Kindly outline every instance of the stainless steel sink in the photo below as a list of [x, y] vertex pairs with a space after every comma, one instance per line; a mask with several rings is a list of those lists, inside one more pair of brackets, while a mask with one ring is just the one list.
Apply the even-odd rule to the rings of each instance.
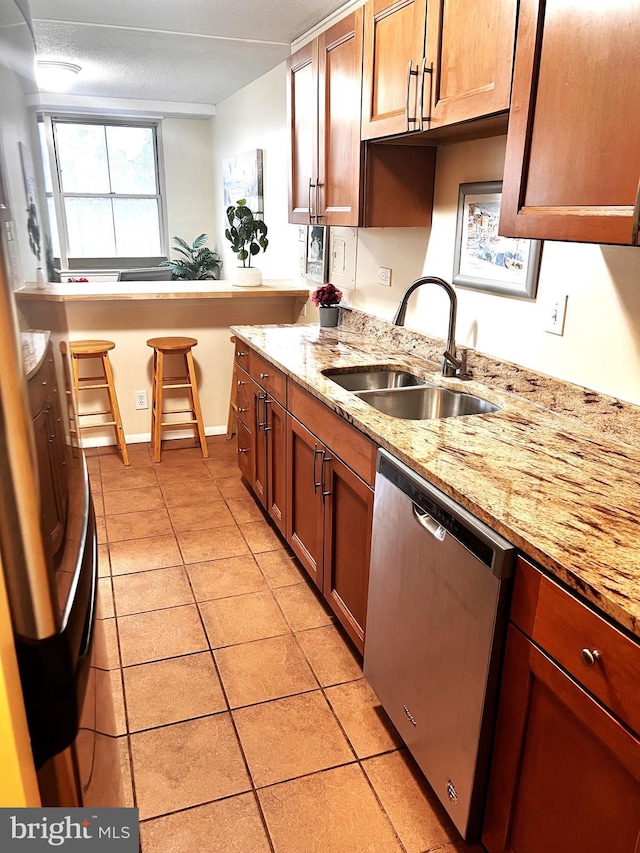
[[438, 419], [476, 414], [484, 414], [498, 411], [499, 407], [483, 399], [470, 394], [433, 386], [426, 387], [402, 388], [388, 390], [361, 391], [356, 395], [378, 410], [393, 417], [412, 420]]
[[401, 369], [377, 366], [352, 369], [347, 372], [342, 372], [339, 368], [323, 370], [324, 375], [345, 389], [354, 392], [382, 389], [392, 389], [410, 386], [421, 386], [427, 384], [425, 380]]

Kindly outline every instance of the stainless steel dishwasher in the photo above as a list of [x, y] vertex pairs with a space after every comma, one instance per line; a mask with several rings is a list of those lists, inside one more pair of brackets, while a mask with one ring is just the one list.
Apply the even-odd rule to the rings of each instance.
[[382, 449], [378, 452], [368, 606], [363, 669], [377, 696], [462, 836], [473, 841], [481, 829], [504, 627], [507, 583], [512, 572], [514, 547], [439, 490]]

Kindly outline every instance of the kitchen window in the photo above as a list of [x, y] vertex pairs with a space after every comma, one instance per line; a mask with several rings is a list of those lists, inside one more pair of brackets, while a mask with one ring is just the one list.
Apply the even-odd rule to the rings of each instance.
[[166, 248], [159, 162], [158, 127], [153, 123], [58, 118], [47, 116], [38, 124], [45, 171], [45, 184], [54, 253], [63, 269], [95, 268], [114, 269], [139, 266], [156, 266], [165, 255]]

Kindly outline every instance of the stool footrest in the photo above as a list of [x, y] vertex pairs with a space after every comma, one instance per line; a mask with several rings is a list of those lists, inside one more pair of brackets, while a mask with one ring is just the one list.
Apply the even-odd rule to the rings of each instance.
[[177, 426], [192, 425], [197, 423], [197, 419], [191, 419], [189, 420], [163, 422], [161, 422], [161, 427], [172, 427]]
[[83, 431], [85, 429], [98, 428], [112, 426], [117, 426], [116, 421], [106, 421], [98, 423], [92, 424], [84, 424], [80, 427]]
[[192, 387], [191, 383], [185, 382], [183, 383], [167, 384], [163, 384], [162, 387], [164, 389], [171, 389], [188, 388]]

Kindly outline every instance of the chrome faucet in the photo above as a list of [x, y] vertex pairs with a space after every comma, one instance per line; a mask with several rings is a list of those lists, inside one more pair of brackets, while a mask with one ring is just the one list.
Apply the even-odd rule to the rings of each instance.
[[456, 357], [455, 332], [457, 305], [457, 299], [456, 294], [452, 286], [442, 279], [434, 276], [428, 276], [417, 279], [408, 287], [401, 300], [392, 322], [397, 326], [403, 326], [404, 324], [408, 300], [413, 291], [425, 284], [435, 284], [443, 288], [449, 296], [450, 304], [449, 321], [446, 347], [442, 356], [441, 371], [442, 375], [448, 377], [454, 377], [462, 365], [461, 361]]

